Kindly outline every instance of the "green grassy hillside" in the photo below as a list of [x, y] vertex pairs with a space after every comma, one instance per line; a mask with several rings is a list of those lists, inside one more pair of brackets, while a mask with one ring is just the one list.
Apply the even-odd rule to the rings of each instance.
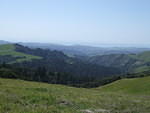
[[27, 61], [31, 61], [33, 59], [41, 59], [41, 57], [37, 56], [35, 56], [23, 53], [15, 51], [15, 45], [11, 44], [7, 44], [3, 45], [0, 45], [0, 56], [8, 56], [8, 55], [14, 58], [18, 58], [14, 60], [16, 61], [12, 61], [8, 63], [20, 62]]
[[126, 79], [118, 81], [103, 87], [93, 89], [75, 88], [70, 87], [61, 85], [54, 85], [41, 83], [22, 81], [22, 80], [0, 79], [0, 113], [149, 113], [150, 109], [150, 77], [146, 77], [144, 78], [130, 79]]
[[146, 62], [150, 62], [150, 51], [145, 51], [147, 52], [144, 52], [140, 54], [137, 55], [137, 58], [140, 60], [142, 60]]
[[129, 94], [148, 94], [146, 95], [150, 94], [150, 77], [142, 77], [144, 78], [139, 78], [127, 79], [119, 80], [113, 83], [106, 85], [102, 87], [100, 87], [100, 90], [104, 91], [113, 92], [117, 92]]
[[143, 52], [139, 54], [135, 55], [129, 55], [130, 57], [135, 59], [138, 61], [134, 63], [136, 64], [133, 64], [134, 66], [133, 70], [131, 71], [135, 73], [140, 73], [146, 71], [150, 71], [150, 66], [147, 64], [150, 64], [150, 51], [145, 51], [147, 52]]

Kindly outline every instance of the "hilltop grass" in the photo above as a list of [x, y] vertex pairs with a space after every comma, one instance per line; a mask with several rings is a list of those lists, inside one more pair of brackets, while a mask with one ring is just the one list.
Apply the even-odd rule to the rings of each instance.
[[138, 55], [139, 59], [144, 60], [146, 62], [150, 62], [150, 51], [145, 51], [147, 52], [144, 52]]
[[144, 78], [139, 78], [125, 79], [119, 80], [110, 84], [106, 85], [102, 87], [100, 87], [100, 90], [106, 92], [106, 91], [111, 92], [116, 92], [116, 91], [121, 93], [128, 94], [138, 94], [149, 95], [150, 93], [150, 77], [142, 77]]
[[9, 62], [9, 63], [13, 63], [26, 61], [30, 61], [34, 59], [40, 59], [42, 58], [38, 56], [34, 56], [32, 55], [26, 54], [19, 52], [15, 51], [15, 45], [11, 44], [4, 44], [6, 45], [1, 45], [0, 48], [0, 55], [3, 56], [9, 55], [13, 57], [17, 57], [16, 61]]
[[107, 85], [103, 87], [91, 89], [77, 88], [70, 87], [61, 85], [54, 85], [42, 83], [33, 82], [29, 82], [21, 80], [1, 79], [0, 80], [0, 113], [86, 113], [85, 110], [89, 110], [94, 112], [95, 113], [149, 113], [150, 109], [150, 77], [144, 77], [146, 78], [128, 79], [120, 80], [111, 84]]
[[150, 62], [150, 51], [146, 51], [139, 54], [135, 55], [129, 55], [129, 57], [139, 60], [146, 62]]

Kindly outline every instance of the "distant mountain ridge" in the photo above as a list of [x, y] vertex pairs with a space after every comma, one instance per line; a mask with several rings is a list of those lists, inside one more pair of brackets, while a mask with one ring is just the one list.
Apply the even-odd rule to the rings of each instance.
[[150, 48], [143, 48], [127, 47], [94, 47], [90, 46], [76, 45], [65, 46], [65, 45], [52, 44], [36, 43], [19, 43], [19, 44], [30, 47], [31, 48], [41, 48], [45, 49], [56, 50], [61, 51], [68, 55], [74, 56], [78, 55], [76, 56], [90, 56], [101, 55], [116, 54], [134, 54], [139, 53], [141, 52], [150, 50]]
[[[18, 44], [32, 48], [37, 48], [53, 50], [61, 51], [65, 53], [66, 55], [74, 57], [75, 56], [92, 56], [101, 55], [118, 54], [135, 54], [146, 51], [150, 50], [150, 48], [129, 47], [96, 47], [80, 45], [63, 45], [48, 43], [27, 43], [19, 42]], [[7, 44], [12, 42], [2, 41], [1, 39], [0, 44]]]
[[10, 42], [2, 40], [0, 40], [0, 44], [9, 44]]

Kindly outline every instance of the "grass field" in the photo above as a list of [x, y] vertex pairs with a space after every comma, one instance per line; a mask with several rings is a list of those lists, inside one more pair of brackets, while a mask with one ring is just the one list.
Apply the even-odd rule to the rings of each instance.
[[75, 88], [61, 85], [56, 85], [34, 82], [30, 82], [19, 80], [4, 79], [0, 79], [0, 113], [149, 113], [150, 111], [150, 77], [143, 77], [145, 78], [127, 79], [120, 80], [102, 87], [90, 89], [79, 88]]
[[0, 45], [0, 55], [3, 56], [9, 55], [13, 57], [17, 57], [17, 60], [15, 61], [10, 62], [10, 63], [21, 62], [26, 61], [30, 61], [34, 59], [40, 59], [42, 58], [38, 56], [34, 56], [32, 55], [26, 54], [19, 52], [15, 51], [15, 45], [11, 44], [6, 44], [4, 45]]

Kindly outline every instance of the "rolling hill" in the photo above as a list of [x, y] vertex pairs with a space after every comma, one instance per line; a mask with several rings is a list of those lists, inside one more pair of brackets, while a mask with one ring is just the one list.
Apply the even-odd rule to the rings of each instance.
[[130, 73], [140, 73], [146, 71], [150, 71], [150, 51], [144, 51], [146, 52], [142, 52], [138, 54], [116, 54], [106, 55], [96, 56], [90, 57], [86, 60], [89, 61], [91, 63], [108, 67], [114, 67], [119, 68], [125, 72]]
[[150, 102], [149, 98], [150, 92], [150, 77], [144, 77], [146, 78], [126, 79], [120, 80], [102, 87], [92, 89], [76, 88], [60, 85], [55, 85], [33, 82], [29, 82], [20, 80], [4, 79], [0, 79], [0, 112], [3, 113], [7, 113], [5, 112], [12, 113], [148, 113], [150, 110]]
[[14, 63], [27, 61], [31, 61], [35, 59], [41, 59], [41, 57], [28, 54], [27, 54], [20, 52], [16, 51], [16, 45], [12, 44], [3, 44], [5, 45], [0, 45], [0, 58], [1, 56], [0, 60], [1, 64], [3, 62]]

